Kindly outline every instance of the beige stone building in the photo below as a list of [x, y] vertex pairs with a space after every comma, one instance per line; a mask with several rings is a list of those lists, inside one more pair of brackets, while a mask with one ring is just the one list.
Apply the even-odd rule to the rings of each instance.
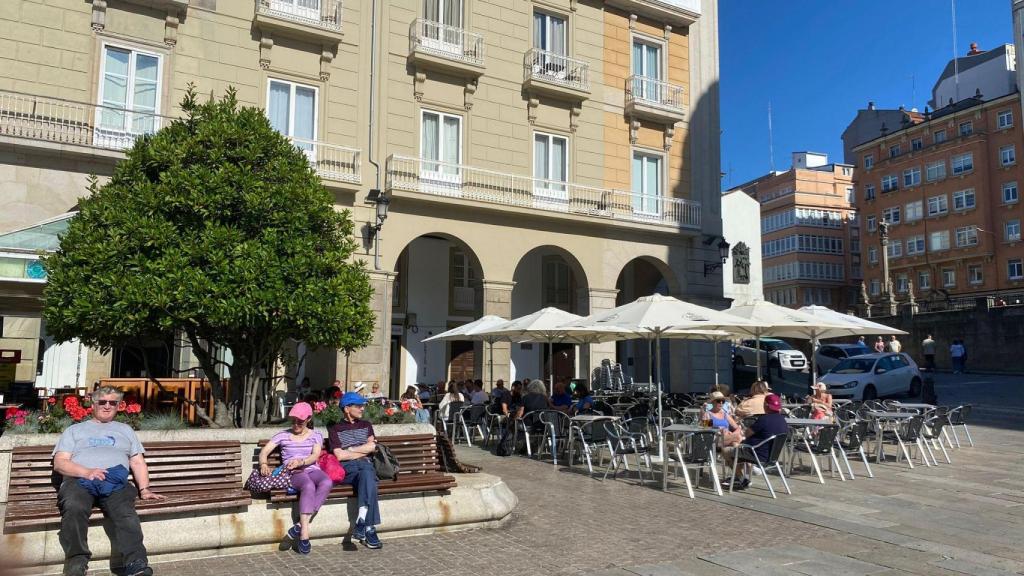
[[[42, 279], [36, 261], [38, 250], [52, 249], [62, 218], [85, 192], [89, 174], [105, 177], [136, 135], [157, 129], [181, 112], [178, 105], [189, 82], [201, 93], [219, 95], [232, 85], [243, 103], [265, 108], [273, 125], [304, 149], [340, 208], [351, 210], [376, 292], [373, 304], [378, 320], [372, 344], [349, 355], [332, 350], [308, 350], [301, 372], [317, 389], [338, 380], [378, 382], [393, 395], [407, 384], [486, 374], [481, 345], [424, 343], [422, 339], [487, 313], [511, 318], [553, 305], [584, 315], [657, 290], [707, 305], [722, 306], [720, 271], [705, 277], [703, 262], [717, 260], [720, 224], [717, 0], [392, 0], [7, 0], [0, 4], [0, 283], [1, 347], [22, 349], [18, 380], [59, 387], [111, 375], [136, 376], [139, 364], [117, 350], [106, 356], [68, 344], [54, 347], [39, 319]], [[556, 348], [553, 362], [542, 345], [500, 344], [494, 348], [495, 378], [585, 374], [603, 358], [618, 359], [638, 380], [649, 380], [645, 347], [627, 344]], [[664, 368], [675, 390], [698, 387], [711, 378], [700, 360], [711, 348], [673, 343]], [[188, 356], [167, 343], [156, 343], [151, 353], [165, 371], [189, 367]], [[380, 198], [389, 200], [387, 216], [378, 232], [376, 211]], [[60, 370], [44, 375], [49, 356]]]

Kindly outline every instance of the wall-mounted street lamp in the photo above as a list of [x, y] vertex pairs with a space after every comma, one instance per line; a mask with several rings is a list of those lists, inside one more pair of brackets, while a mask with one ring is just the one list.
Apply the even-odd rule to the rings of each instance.
[[[730, 244], [721, 236], [717, 246], [719, 250], [720, 260], [721, 261], [711, 262], [704, 261], [704, 276], [707, 277], [712, 273], [721, 269], [726, 262], [729, 255]], [[706, 246], [710, 246], [714, 241], [717, 236], [711, 236], [703, 242]]]
[[367, 222], [367, 235], [368, 239], [373, 241], [374, 247], [374, 265], [376, 270], [380, 270], [380, 254], [379, 250], [380, 234], [384, 222], [387, 218], [390, 200], [380, 189], [371, 189], [368, 196], [367, 200], [375, 204], [375, 222]]

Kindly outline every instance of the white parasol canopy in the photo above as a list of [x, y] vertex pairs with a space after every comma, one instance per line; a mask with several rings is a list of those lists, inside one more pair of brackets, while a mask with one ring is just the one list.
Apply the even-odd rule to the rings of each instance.
[[517, 342], [532, 341], [540, 342], [548, 344], [549, 360], [552, 364], [549, 373], [549, 388], [553, 390], [554, 370], [553, 343], [566, 341], [566, 334], [558, 328], [565, 324], [578, 320], [580, 316], [552, 307], [548, 307], [528, 315], [513, 319], [502, 324], [491, 327], [486, 333], [489, 336], [502, 338]]
[[799, 311], [816, 317], [826, 321], [838, 323], [842, 322], [850, 326], [846, 332], [833, 335], [825, 335], [818, 337], [822, 339], [834, 338], [852, 335], [907, 335], [907, 332], [852, 315], [842, 313], [823, 306], [813, 305], [801, 307]]
[[488, 334], [489, 330], [497, 326], [506, 324], [509, 320], [493, 315], [486, 315], [478, 319], [425, 339], [422, 342], [439, 341], [480, 341], [488, 344], [489, 354], [489, 364], [490, 384], [494, 385], [493, 370], [493, 346], [495, 342], [508, 340], [508, 338]]

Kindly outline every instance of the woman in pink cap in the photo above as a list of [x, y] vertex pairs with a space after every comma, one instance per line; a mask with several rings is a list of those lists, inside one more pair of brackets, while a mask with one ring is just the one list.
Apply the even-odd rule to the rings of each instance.
[[333, 485], [332, 479], [316, 465], [324, 442], [321, 434], [310, 428], [313, 414], [312, 406], [305, 402], [299, 402], [293, 406], [289, 414], [291, 421], [291, 427], [274, 435], [264, 447], [259, 455], [260, 471], [265, 476], [272, 472], [267, 462], [268, 455], [280, 446], [282, 464], [292, 473], [291, 480], [292, 485], [299, 495], [299, 521], [288, 530], [288, 537], [297, 543], [296, 550], [302, 554], [308, 554], [311, 549], [309, 530], [310, 521], [325, 501]]

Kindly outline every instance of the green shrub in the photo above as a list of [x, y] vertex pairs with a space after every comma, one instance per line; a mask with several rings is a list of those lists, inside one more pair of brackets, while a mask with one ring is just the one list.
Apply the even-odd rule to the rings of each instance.
[[155, 430], [159, 431], [178, 430], [187, 428], [187, 424], [176, 414], [172, 413], [156, 413], [152, 414], [147, 414], [145, 418], [140, 421], [140, 430]]

